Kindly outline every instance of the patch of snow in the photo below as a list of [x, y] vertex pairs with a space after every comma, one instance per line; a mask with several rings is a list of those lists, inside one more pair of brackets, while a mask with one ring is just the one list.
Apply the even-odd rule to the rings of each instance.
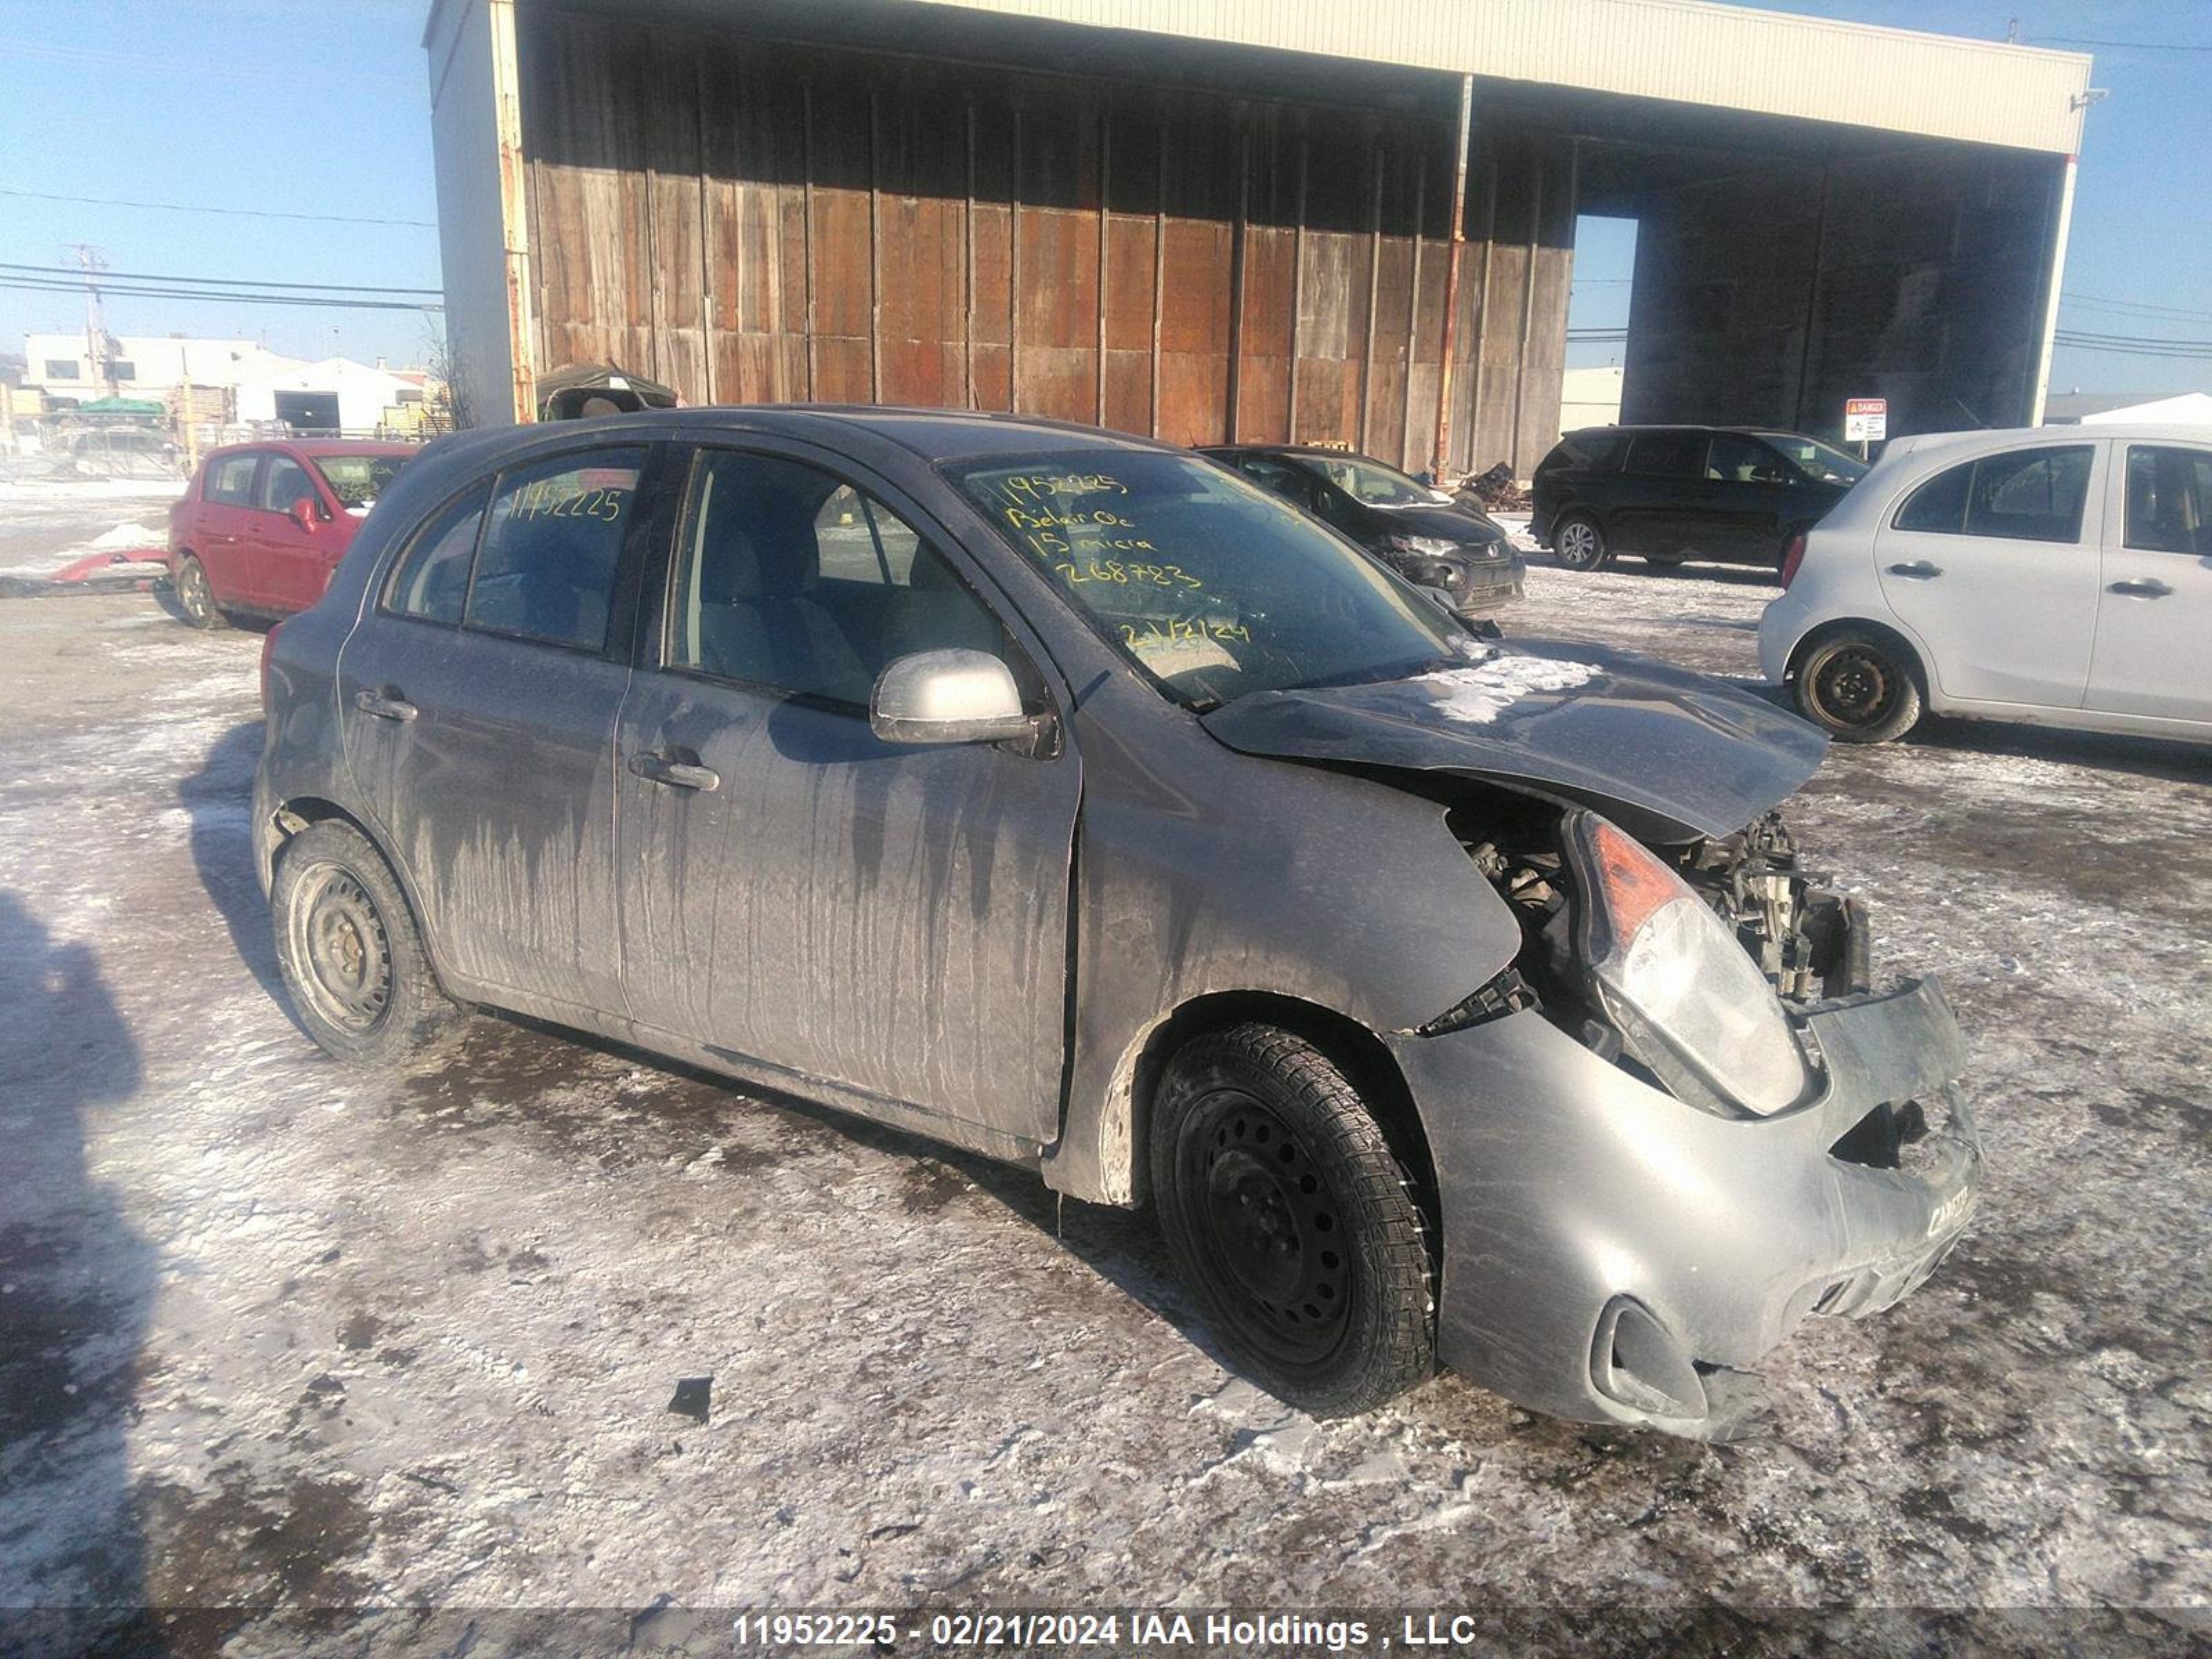
[[1500, 654], [1484, 663], [1418, 676], [1408, 683], [1429, 689], [1443, 717], [1467, 724], [1490, 724], [1511, 706], [1533, 693], [1572, 690], [1587, 683], [1599, 672], [1594, 666], [1577, 662]]

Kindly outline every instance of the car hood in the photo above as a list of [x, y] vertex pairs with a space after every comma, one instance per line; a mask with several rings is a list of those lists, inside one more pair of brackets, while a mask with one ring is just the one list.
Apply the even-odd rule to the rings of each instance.
[[1827, 739], [1808, 722], [1721, 681], [1577, 642], [1516, 640], [1512, 645], [1474, 647], [1465, 664], [1386, 683], [1249, 694], [1201, 716], [1215, 738], [1239, 752], [1300, 761], [1451, 773], [1528, 785], [1597, 808], [1644, 840], [1674, 842], [1731, 834], [1796, 791], [1818, 768]]
[[1383, 528], [1389, 532], [1437, 538], [1457, 543], [1486, 543], [1504, 538], [1503, 530], [1486, 516], [1468, 509], [1440, 503], [1436, 505], [1374, 509]]

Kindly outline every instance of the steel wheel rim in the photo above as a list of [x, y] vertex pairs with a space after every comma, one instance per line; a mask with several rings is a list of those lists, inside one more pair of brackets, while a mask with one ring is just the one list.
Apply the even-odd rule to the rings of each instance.
[[1326, 1360], [1341, 1344], [1349, 1324], [1352, 1286], [1342, 1209], [1305, 1145], [1273, 1109], [1242, 1091], [1222, 1090], [1200, 1103], [1187, 1121], [1179, 1147], [1180, 1176], [1197, 1237], [1199, 1269], [1222, 1309], [1224, 1322], [1237, 1337], [1279, 1366], [1311, 1367]]
[[1897, 699], [1896, 670], [1878, 652], [1864, 646], [1852, 646], [1839, 651], [1820, 664], [1812, 679], [1814, 704], [1825, 717], [1839, 725], [1862, 730], [1879, 724], [1894, 708]]
[[178, 580], [179, 600], [189, 616], [202, 619], [210, 612], [211, 602], [204, 570], [196, 561], [188, 561], [181, 569]]
[[1577, 520], [1571, 522], [1560, 531], [1559, 550], [1562, 562], [1578, 568], [1594, 562], [1596, 550], [1596, 533], [1594, 527], [1584, 522]]
[[392, 966], [389, 938], [374, 901], [351, 873], [336, 865], [325, 865], [305, 873], [287, 915], [293, 958], [301, 990], [315, 1012], [331, 1024], [358, 1035], [374, 1030], [389, 1011], [392, 984]]

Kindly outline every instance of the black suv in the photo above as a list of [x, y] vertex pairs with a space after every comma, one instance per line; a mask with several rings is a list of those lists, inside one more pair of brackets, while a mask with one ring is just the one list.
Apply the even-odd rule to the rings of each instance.
[[1239, 445], [1200, 450], [1319, 519], [1410, 580], [1440, 592], [1462, 617], [1480, 617], [1522, 592], [1526, 568], [1498, 525], [1479, 509], [1462, 504], [1377, 460], [1341, 450], [1318, 447]]
[[1674, 565], [1692, 557], [1778, 567], [1791, 539], [1816, 525], [1868, 469], [1866, 464], [1812, 437], [1772, 430], [1696, 427], [1607, 427], [1567, 433], [1534, 473], [1532, 533], [1552, 548], [1563, 567], [1595, 571], [1620, 552], [1638, 555], [1651, 565]]

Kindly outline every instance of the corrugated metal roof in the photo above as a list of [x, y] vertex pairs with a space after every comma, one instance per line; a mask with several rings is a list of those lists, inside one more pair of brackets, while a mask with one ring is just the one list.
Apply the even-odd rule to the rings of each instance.
[[927, 4], [1383, 63], [2072, 155], [2078, 150], [2089, 57], [1686, 0], [1373, 0], [1363, 6], [1340, 0], [908, 0]]

